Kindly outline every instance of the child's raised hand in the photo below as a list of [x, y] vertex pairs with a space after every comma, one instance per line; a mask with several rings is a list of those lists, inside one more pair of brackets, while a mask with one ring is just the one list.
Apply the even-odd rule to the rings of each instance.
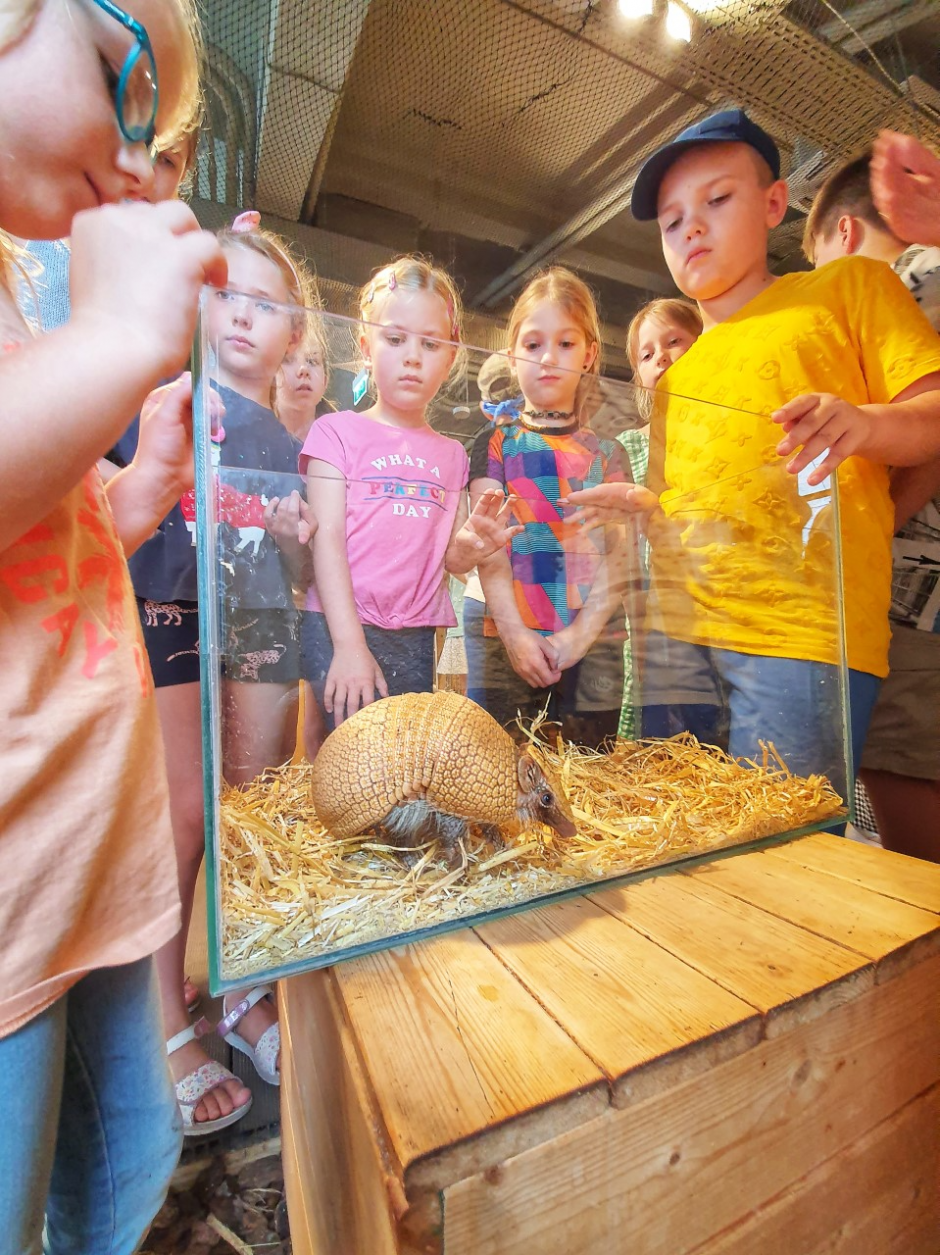
[[796, 397], [771, 415], [772, 420], [783, 427], [786, 434], [777, 447], [777, 454], [786, 457], [799, 447], [801, 451], [788, 461], [786, 470], [796, 475], [825, 452], [825, 458], [809, 475], [806, 482], [810, 486], [818, 486], [847, 458], [864, 446], [871, 435], [873, 419], [866, 411], [832, 394], [812, 393]]
[[317, 521], [313, 512], [298, 490], [293, 490], [287, 498], [273, 497], [264, 510], [264, 521], [267, 530], [279, 545], [295, 543], [302, 547], [308, 546], [317, 530]]
[[336, 647], [326, 678], [323, 702], [326, 712], [333, 715], [337, 726], [360, 709], [376, 700], [376, 696], [388, 697], [388, 687], [381, 669], [368, 648], [364, 646], [360, 647]]
[[226, 261], [215, 236], [201, 229], [192, 211], [178, 200], [151, 205], [140, 203], [105, 206], [77, 214], [73, 222], [70, 279], [73, 325], [87, 327], [90, 333], [110, 337], [116, 357], [153, 380], [178, 372], [188, 360], [196, 319], [199, 293], [204, 284], [224, 285], [227, 275]]
[[525, 531], [524, 526], [511, 523], [512, 510], [517, 498], [513, 495], [504, 495], [499, 489], [487, 489], [476, 502], [465, 523], [455, 536], [455, 542], [466, 549], [472, 566], [504, 547], [516, 536]]
[[658, 497], [648, 489], [640, 485], [625, 483], [603, 483], [593, 487], [576, 491], [559, 500], [559, 504], [580, 507], [565, 521], [591, 528], [620, 523], [637, 516], [648, 516], [658, 507]]
[[[184, 372], [176, 380], [152, 391], [144, 401], [141, 411], [138, 443], [133, 462], [138, 472], [138, 489], [155, 501], [175, 501], [193, 486], [194, 473], [192, 441], [192, 384], [190, 372]], [[146, 487], [141, 483], [140, 474], [146, 477]]]
[[534, 688], [548, 687], [561, 679], [561, 669], [558, 664], [556, 651], [551, 639], [523, 626], [508, 632], [500, 631], [500, 635], [512, 666], [516, 673]]
[[871, 191], [876, 207], [897, 238], [909, 244], [940, 245], [940, 158], [911, 136], [885, 130], [875, 140], [870, 168]]

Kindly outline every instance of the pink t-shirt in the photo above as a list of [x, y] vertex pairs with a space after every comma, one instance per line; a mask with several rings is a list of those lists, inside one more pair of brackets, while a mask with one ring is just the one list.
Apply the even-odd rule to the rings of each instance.
[[[347, 553], [357, 614], [362, 623], [389, 629], [424, 626], [454, 626], [456, 620], [444, 582], [444, 560], [460, 497], [468, 482], [469, 458], [460, 443], [425, 426], [416, 430], [393, 427], [351, 411], [324, 415], [312, 425], [299, 459], [301, 474], [306, 474], [311, 458], [333, 466], [346, 478], [346, 531]], [[309, 587], [305, 608], [314, 611], [324, 610], [316, 588]], [[307, 494], [316, 510], [316, 483]]]

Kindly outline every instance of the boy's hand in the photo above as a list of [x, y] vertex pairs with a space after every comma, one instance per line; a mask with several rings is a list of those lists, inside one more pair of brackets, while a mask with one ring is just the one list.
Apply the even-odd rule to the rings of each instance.
[[336, 726], [376, 699], [377, 694], [382, 697], [388, 697], [388, 687], [381, 669], [368, 648], [336, 648], [326, 678], [323, 703], [326, 712], [333, 715]]
[[317, 529], [317, 521], [310, 507], [298, 491], [294, 489], [286, 499], [275, 497], [270, 500], [264, 511], [264, 520], [266, 529], [280, 547], [298, 545], [303, 548], [309, 545]]
[[787, 463], [787, 471], [795, 475], [825, 452], [827, 457], [808, 475], [806, 483], [811, 486], [818, 486], [847, 458], [863, 447], [870, 438], [873, 420], [864, 410], [832, 394], [814, 393], [796, 397], [771, 415], [772, 420], [782, 426], [786, 434], [777, 447], [777, 453], [785, 457], [801, 446], [800, 452]]
[[909, 244], [940, 245], [940, 158], [911, 136], [885, 130], [880, 133], [874, 144], [870, 170], [871, 191], [876, 207], [898, 239]]
[[637, 516], [648, 516], [658, 507], [658, 497], [644, 486], [625, 483], [604, 483], [591, 488], [578, 490], [559, 500], [559, 504], [579, 507], [566, 522], [591, 528], [623, 522]]
[[215, 235], [201, 230], [192, 210], [177, 200], [151, 205], [142, 203], [110, 205], [77, 214], [73, 222], [70, 278], [73, 323], [111, 338], [121, 359], [154, 380], [176, 373], [185, 365], [191, 348], [200, 290], [205, 283], [223, 286], [227, 277], [227, 264]]
[[518, 675], [534, 688], [548, 687], [561, 679], [561, 670], [558, 665], [555, 648], [550, 639], [522, 625], [506, 633], [499, 631], [512, 666]]
[[507, 496], [497, 489], [488, 489], [480, 496], [463, 527], [454, 536], [454, 545], [458, 546], [462, 557], [467, 558], [467, 570], [503, 548], [524, 531], [524, 526], [511, 523], [512, 510], [517, 498], [511, 494]]

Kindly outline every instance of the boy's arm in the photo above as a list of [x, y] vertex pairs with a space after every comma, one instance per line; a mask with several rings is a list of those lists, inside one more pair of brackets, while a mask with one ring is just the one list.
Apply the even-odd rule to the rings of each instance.
[[800, 451], [787, 462], [787, 471], [796, 474], [825, 452], [825, 459], [808, 477], [807, 482], [812, 486], [818, 485], [849, 456], [860, 456], [888, 466], [916, 466], [940, 455], [940, 371], [933, 371], [908, 386], [888, 403], [856, 406], [832, 394], [816, 393], [799, 396], [772, 414], [773, 421], [783, 427], [786, 434], [777, 447], [778, 455], [788, 456], [801, 446]]
[[899, 530], [930, 501], [940, 492], [940, 459], [935, 459], [919, 466], [898, 468], [892, 472], [890, 488], [895, 508], [895, 531]]

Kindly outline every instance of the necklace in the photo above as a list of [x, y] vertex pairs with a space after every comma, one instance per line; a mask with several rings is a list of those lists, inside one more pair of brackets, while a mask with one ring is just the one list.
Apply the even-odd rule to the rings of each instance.
[[571, 419], [574, 415], [574, 411], [552, 411], [522, 410], [524, 416], [534, 420], [552, 420]]

